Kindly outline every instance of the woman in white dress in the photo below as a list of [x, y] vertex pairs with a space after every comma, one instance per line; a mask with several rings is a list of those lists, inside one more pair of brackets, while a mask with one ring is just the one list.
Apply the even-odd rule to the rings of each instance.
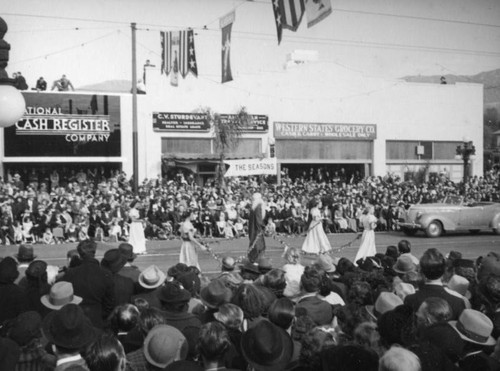
[[367, 206], [365, 210], [360, 218], [361, 223], [363, 226], [364, 230], [362, 235], [361, 244], [355, 258], [355, 264], [360, 259], [364, 260], [367, 257], [375, 256], [376, 252], [375, 235], [374, 231], [377, 226], [377, 219], [374, 215], [375, 210], [373, 206]]
[[143, 221], [140, 216], [140, 212], [139, 210], [140, 204], [135, 200], [131, 205], [128, 215], [130, 219], [130, 227], [129, 242], [133, 247], [133, 252], [136, 254], [146, 254], [146, 238], [145, 240]]
[[182, 242], [179, 259], [179, 262], [187, 265], [188, 266], [195, 266], [201, 271], [198, 261], [198, 255], [196, 250], [196, 246], [197, 247], [206, 252], [207, 248], [197, 241], [194, 237], [195, 229], [191, 221], [192, 217], [192, 212], [187, 212], [182, 215], [183, 221], [179, 229]]
[[302, 248], [302, 252], [309, 254], [317, 254], [324, 253], [331, 250], [331, 246], [323, 228], [322, 221], [321, 213], [317, 205], [314, 205], [310, 210], [310, 218], [311, 220], [308, 229], [307, 235], [303, 243]]

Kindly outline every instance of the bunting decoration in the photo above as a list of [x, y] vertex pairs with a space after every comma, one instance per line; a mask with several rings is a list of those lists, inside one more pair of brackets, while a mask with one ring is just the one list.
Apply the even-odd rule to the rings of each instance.
[[320, 22], [332, 13], [332, 8], [330, 0], [304, 0], [306, 1], [305, 5], [307, 17], [307, 24], [308, 28], [309, 28]]
[[220, 27], [222, 30], [222, 36], [221, 59], [222, 63], [221, 64], [222, 69], [221, 74], [222, 77], [221, 80], [222, 83], [228, 82], [233, 80], [230, 62], [231, 40], [231, 36], [232, 26], [234, 22], [235, 18], [235, 11], [229, 13], [220, 19]]
[[178, 81], [179, 75], [185, 78], [190, 71], [197, 77], [198, 76], [198, 72], [194, 42], [194, 34], [192, 29], [173, 32], [160, 32], [162, 51], [162, 57], [161, 74], [165, 73], [166, 76], [170, 75], [171, 85], [178, 86]]
[[302, 20], [305, 10], [304, 0], [272, 0], [273, 10], [275, 18], [276, 25], [278, 37], [278, 45], [281, 41], [282, 35], [282, 29], [285, 28], [295, 32], [298, 28]]

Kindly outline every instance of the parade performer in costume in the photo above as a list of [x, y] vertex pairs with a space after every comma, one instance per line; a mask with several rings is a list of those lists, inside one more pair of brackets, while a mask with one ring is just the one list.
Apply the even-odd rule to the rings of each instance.
[[182, 215], [183, 223], [181, 224], [179, 229], [182, 242], [180, 253], [179, 262], [187, 265], [188, 266], [195, 266], [201, 271], [198, 261], [198, 255], [196, 250], [196, 246], [197, 247], [204, 251], [208, 249], [194, 238], [195, 229], [191, 221], [193, 213], [190, 210]]
[[311, 207], [309, 213], [310, 213], [309, 217], [310, 221], [306, 237], [303, 243], [302, 248], [302, 252], [309, 254], [318, 254], [327, 252], [331, 250], [331, 246], [323, 228], [322, 221], [321, 213], [319, 209], [317, 203]]
[[361, 259], [363, 260], [367, 257], [375, 256], [376, 252], [375, 235], [374, 231], [377, 226], [377, 219], [374, 215], [374, 207], [370, 205], [366, 207], [360, 219], [363, 226], [364, 230], [362, 235], [361, 244], [355, 258], [355, 263]]
[[260, 193], [254, 193], [252, 197], [252, 207], [250, 212], [248, 232], [249, 234], [249, 242], [248, 259], [253, 263], [257, 261], [260, 257], [264, 255], [266, 247], [265, 243], [264, 234], [265, 225], [264, 227], [265, 207], [264, 202]]
[[130, 229], [129, 242], [133, 247], [133, 252], [136, 254], [146, 254], [146, 240], [145, 238], [143, 221], [141, 218], [139, 208], [141, 206], [137, 201], [133, 201], [130, 208], [128, 215], [131, 221], [130, 225]]

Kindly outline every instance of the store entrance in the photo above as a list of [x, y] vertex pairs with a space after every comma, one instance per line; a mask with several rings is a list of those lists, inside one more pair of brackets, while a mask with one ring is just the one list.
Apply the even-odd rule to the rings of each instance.
[[313, 164], [282, 164], [281, 167], [282, 172], [288, 173], [289, 177], [293, 180], [300, 178], [307, 180], [324, 181], [340, 181], [348, 183], [354, 176], [354, 181], [359, 181], [370, 174], [365, 174], [365, 164]]

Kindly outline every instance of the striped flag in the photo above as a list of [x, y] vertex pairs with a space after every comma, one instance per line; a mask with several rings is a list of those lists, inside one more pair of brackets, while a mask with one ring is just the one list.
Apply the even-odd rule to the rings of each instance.
[[183, 30], [185, 31], [167, 32], [161, 32], [162, 60], [161, 72], [166, 74], [168, 76], [171, 72], [178, 73], [184, 78], [185, 78], [190, 70], [196, 77], [198, 73], [194, 45], [194, 35], [193, 30]]
[[168, 77], [172, 68], [172, 32], [160, 32], [161, 38], [162, 53], [162, 57], [161, 74], [165, 73]]
[[281, 41], [282, 35], [282, 29], [285, 28], [295, 32], [298, 28], [301, 22], [305, 12], [305, 7], [304, 0], [272, 0], [273, 10], [277, 29], [278, 39], [278, 43], [282, 42]]

